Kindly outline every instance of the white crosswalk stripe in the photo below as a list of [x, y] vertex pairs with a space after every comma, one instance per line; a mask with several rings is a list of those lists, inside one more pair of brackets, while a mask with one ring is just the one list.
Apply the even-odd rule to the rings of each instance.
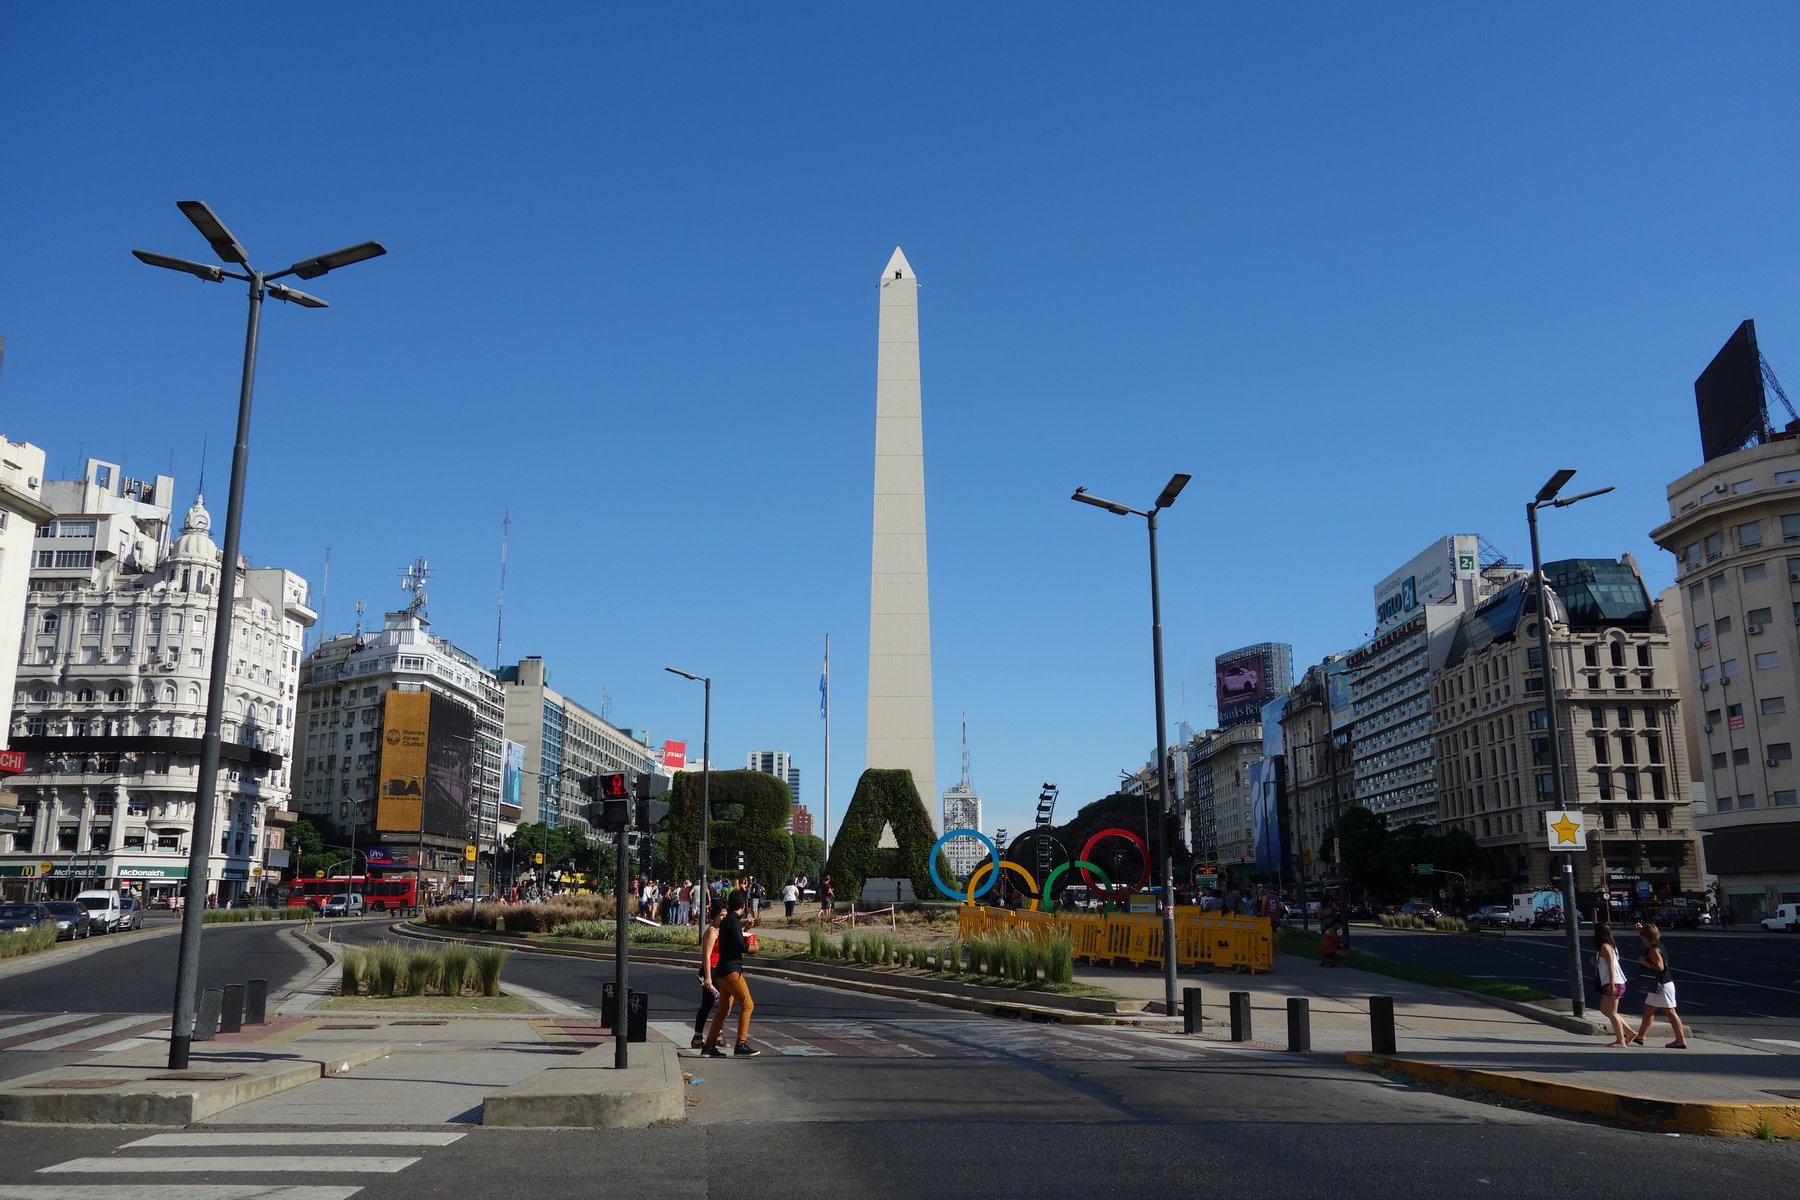
[[147, 1019], [141, 1015], [133, 1015], [113, 1019], [60, 1034], [13, 1046], [9, 1048], [16, 1051], [42, 1051], [58, 1049], [125, 1029], [144, 1024]]
[[[467, 1135], [457, 1132], [355, 1130], [299, 1132], [286, 1131], [181, 1132], [149, 1135], [121, 1145], [111, 1156], [75, 1158], [39, 1169], [37, 1176], [108, 1176], [106, 1183], [49, 1181], [0, 1184], [0, 1200], [139, 1200], [349, 1200], [365, 1189], [361, 1183], [291, 1184], [247, 1178], [235, 1183], [161, 1184], [139, 1182], [131, 1177], [188, 1174], [217, 1178], [223, 1176], [359, 1175], [386, 1176], [400, 1173], [421, 1160], [417, 1155], [332, 1153], [354, 1148], [425, 1149], [450, 1145]], [[315, 1147], [323, 1153], [273, 1153], [269, 1151], [305, 1151]], [[170, 1150], [186, 1150], [187, 1154], [161, 1154]]]
[[[69, 1012], [49, 1015], [10, 1013], [0, 1014], [0, 1052], [19, 1051], [45, 1051], [77, 1047], [98, 1053], [133, 1048], [166, 1040], [168, 1017], [149, 1014], [129, 1014], [94, 1012]], [[139, 1031], [134, 1036], [103, 1042], [107, 1035], [135, 1028]], [[29, 1037], [34, 1032], [46, 1035], [38, 1038]], [[84, 1043], [97, 1042], [102, 1044], [90, 1046]]]
[[[988, 1058], [1063, 1059], [1125, 1061], [1146, 1059], [1171, 1061], [1193, 1059], [1195, 1047], [1150, 1032], [1116, 1027], [1085, 1027], [909, 1018], [896, 1020], [792, 1022], [787, 1021], [752, 1023], [751, 1042], [767, 1054], [788, 1057]], [[681, 1047], [689, 1046], [693, 1027], [674, 1021], [651, 1021], [650, 1029]], [[736, 1032], [734, 1025], [726, 1030], [728, 1037]]]

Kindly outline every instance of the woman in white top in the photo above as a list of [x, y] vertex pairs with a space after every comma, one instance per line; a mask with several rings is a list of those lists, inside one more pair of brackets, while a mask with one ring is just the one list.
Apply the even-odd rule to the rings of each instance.
[[1625, 1047], [1629, 1036], [1626, 1024], [1619, 1011], [1620, 1002], [1626, 990], [1627, 986], [1613, 934], [1609, 926], [1597, 923], [1594, 933], [1594, 953], [1595, 973], [1599, 994], [1599, 1007], [1613, 1028], [1614, 1040], [1607, 1045], [1613, 1048]]

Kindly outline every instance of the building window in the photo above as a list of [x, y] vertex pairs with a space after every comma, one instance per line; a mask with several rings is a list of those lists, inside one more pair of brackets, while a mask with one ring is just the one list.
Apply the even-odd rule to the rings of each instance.
[[1734, 807], [1733, 797], [1722, 795], [1717, 800], [1717, 811], [1722, 813], [1733, 811]]
[[1708, 561], [1716, 560], [1722, 556], [1723, 534], [1715, 532], [1706, 536], [1704, 540], [1705, 548], [1705, 556]]
[[1550, 798], [1554, 792], [1554, 781], [1552, 776], [1547, 773], [1535, 776], [1538, 795], [1542, 798]]
[[1760, 710], [1763, 715], [1777, 715], [1785, 712], [1785, 698], [1779, 696], [1762, 698], [1760, 702]]
[[48, 634], [54, 634], [60, 631], [60, 615], [55, 612], [48, 612], [43, 615], [42, 622], [42, 632]]
[[1720, 573], [1708, 578], [1708, 584], [1709, 588], [1713, 595], [1717, 595], [1726, 589], [1726, 583], [1724, 574]]
[[1749, 583], [1761, 582], [1766, 579], [1767, 570], [1765, 564], [1754, 564], [1743, 568], [1742, 574], [1744, 582]]
[[1653, 799], [1662, 800], [1666, 799], [1666, 788], [1663, 773], [1659, 771], [1651, 771], [1649, 775], [1651, 782]]
[[1752, 522], [1736, 526], [1736, 539], [1739, 550], [1745, 550], [1760, 547], [1762, 543], [1762, 537], [1760, 527], [1760, 522]]
[[1766, 625], [1772, 621], [1772, 609], [1764, 607], [1750, 610], [1746, 615], [1748, 623], [1754, 625]]
[[1635, 738], [1627, 737], [1620, 740], [1621, 762], [1627, 765], [1635, 765], [1636, 757]]
[[1784, 541], [1791, 541], [1800, 540], [1800, 514], [1787, 514], [1780, 517], [1781, 530]]
[[1724, 634], [1732, 632], [1733, 627], [1731, 618], [1728, 614], [1717, 617], [1717, 633]]
[[1742, 747], [1737, 747], [1732, 750], [1732, 761], [1734, 765], [1741, 766], [1748, 766], [1750, 761], [1749, 756], [1749, 749]]
[[1755, 668], [1761, 670], [1779, 667], [1779, 653], [1775, 651], [1757, 653], [1754, 657]]
[[1627, 771], [1622, 773], [1622, 777], [1625, 797], [1629, 801], [1637, 801], [1639, 797], [1638, 777], [1636, 771]]
[[1743, 810], [1752, 809], [1757, 807], [1756, 797], [1752, 794], [1740, 795], [1738, 798], [1738, 809]]
[[1721, 677], [1725, 679], [1730, 679], [1735, 677], [1738, 673], [1738, 662], [1734, 659], [1726, 659], [1721, 664]]
[[1684, 550], [1681, 557], [1682, 569], [1689, 571], [1697, 569], [1703, 562], [1700, 543], [1696, 542], [1688, 545]]
[[1779, 790], [1772, 793], [1772, 804], [1777, 807], [1795, 807], [1797, 803], [1797, 794], [1795, 790]]
[[[1605, 764], [1609, 762], [1608, 738], [1602, 737], [1595, 737], [1592, 741], [1594, 760], [1597, 764]], [[1537, 761], [1537, 748], [1541, 742], [1547, 751], [1547, 739], [1533, 739], [1534, 765], [1544, 765], [1542, 761]]]
[[1769, 743], [1767, 747], [1769, 761], [1777, 762], [1790, 761], [1793, 757], [1791, 743], [1783, 742]]

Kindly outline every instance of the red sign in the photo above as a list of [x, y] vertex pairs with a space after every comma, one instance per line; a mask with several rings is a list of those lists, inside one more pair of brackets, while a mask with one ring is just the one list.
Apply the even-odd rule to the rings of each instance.
[[1728, 729], [1734, 731], [1742, 730], [1745, 726], [1745, 717], [1742, 715], [1731, 715], [1728, 719]]
[[671, 769], [679, 770], [685, 766], [685, 759], [686, 746], [685, 742], [665, 740], [663, 751], [663, 765]]
[[25, 754], [21, 751], [0, 750], [0, 772], [19, 773], [26, 771]]

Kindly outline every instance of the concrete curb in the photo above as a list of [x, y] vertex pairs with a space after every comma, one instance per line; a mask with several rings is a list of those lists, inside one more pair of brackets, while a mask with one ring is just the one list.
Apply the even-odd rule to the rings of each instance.
[[252, 1049], [223, 1048], [194, 1054], [186, 1071], [171, 1071], [160, 1061], [162, 1050], [138, 1051], [26, 1075], [0, 1085], [0, 1122], [186, 1126], [243, 1103], [346, 1072], [390, 1053], [388, 1045], [339, 1046], [328, 1056], [261, 1053]]
[[637, 1043], [630, 1049], [631, 1065], [622, 1071], [613, 1066], [616, 1049], [612, 1044], [585, 1051], [570, 1063], [542, 1070], [483, 1100], [482, 1125], [513, 1128], [640, 1128], [657, 1123], [685, 1118], [684, 1074], [672, 1043]]
[[1665, 1132], [1734, 1137], [1756, 1136], [1761, 1125], [1783, 1138], [1800, 1137], [1800, 1103], [1749, 1103], [1667, 1100], [1493, 1070], [1452, 1067], [1416, 1059], [1382, 1056], [1364, 1052], [1348, 1052], [1345, 1061], [1376, 1073], [1396, 1072], [1422, 1081], [1443, 1085], [1472, 1087], [1541, 1105], [1557, 1111], [1603, 1118]]
[[1441, 989], [1494, 1006], [1551, 1027], [1572, 1033], [1591, 1036], [1601, 1034], [1610, 1034], [1610, 1027], [1585, 1018], [1578, 1018], [1570, 1014], [1562, 1014], [1542, 1007], [1535, 1003], [1516, 1001], [1455, 988]]

